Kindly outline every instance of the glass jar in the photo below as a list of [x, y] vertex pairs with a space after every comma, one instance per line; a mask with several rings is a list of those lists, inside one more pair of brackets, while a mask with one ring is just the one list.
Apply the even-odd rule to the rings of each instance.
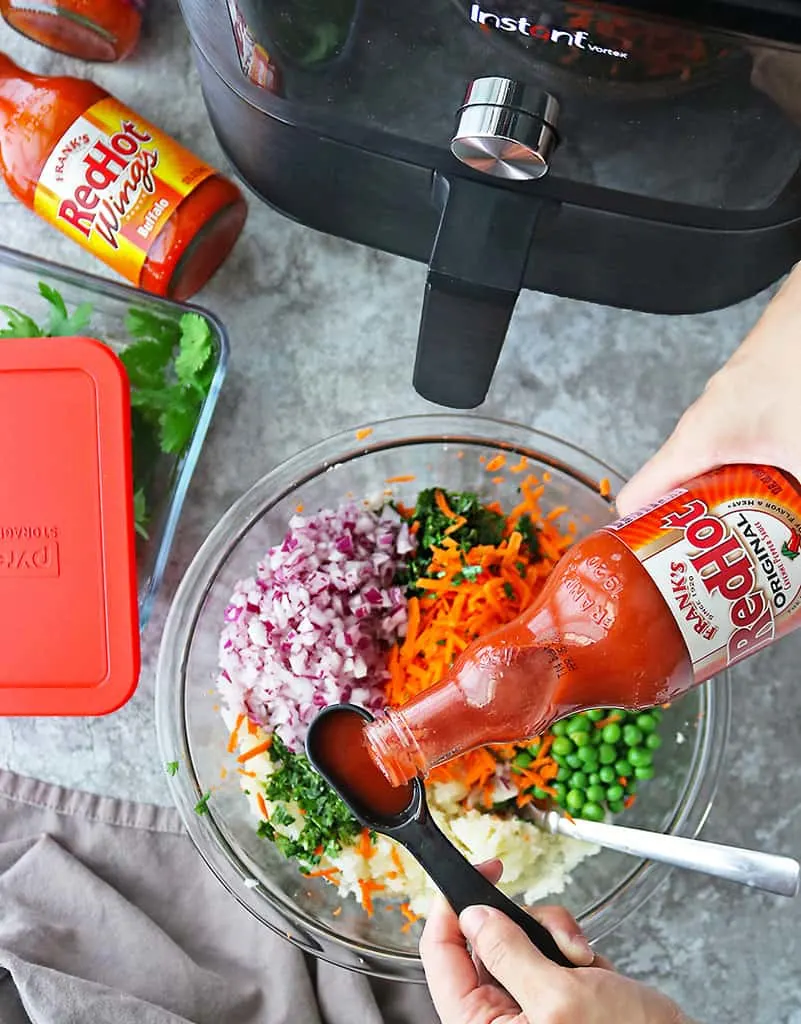
[[10, 26], [32, 40], [59, 52], [84, 60], [112, 62], [124, 59], [134, 50], [139, 38], [146, 0], [20, 0], [0, 0], [0, 12]]

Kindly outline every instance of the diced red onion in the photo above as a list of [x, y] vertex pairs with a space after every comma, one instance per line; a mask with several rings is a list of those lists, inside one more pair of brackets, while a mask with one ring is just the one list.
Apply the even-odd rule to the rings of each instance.
[[227, 706], [279, 735], [291, 750], [301, 750], [309, 722], [320, 708], [339, 701], [351, 701], [373, 710], [382, 707], [384, 685], [387, 679], [386, 650], [406, 634], [407, 613], [404, 592], [391, 581], [417, 543], [396, 511], [388, 507], [375, 512], [351, 502], [336, 510], [324, 510], [312, 516], [293, 515], [284, 541], [268, 551], [257, 567], [257, 577], [239, 582], [226, 608], [219, 648], [220, 670], [217, 685]]

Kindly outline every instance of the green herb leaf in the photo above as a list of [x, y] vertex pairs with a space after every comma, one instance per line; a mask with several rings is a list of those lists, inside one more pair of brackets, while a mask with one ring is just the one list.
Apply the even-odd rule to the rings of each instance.
[[165, 764], [165, 770], [167, 774], [171, 776], [175, 776], [179, 769], [179, 763], [176, 759], [176, 761], [170, 761]]
[[[320, 862], [321, 850], [333, 856], [357, 837], [361, 828], [340, 798], [314, 770], [305, 756], [289, 751], [277, 735], [273, 733], [271, 754], [276, 767], [264, 784], [264, 792], [267, 799], [279, 805], [272, 812], [270, 823], [262, 822], [258, 828], [259, 835], [272, 840], [283, 856], [298, 860], [303, 866], [311, 866]], [[275, 825], [290, 825], [298, 819], [280, 804], [295, 802], [303, 812], [302, 827], [297, 837], [292, 838], [275, 830]]]
[[180, 319], [181, 335], [178, 353], [175, 360], [175, 372], [179, 382], [187, 386], [205, 390], [205, 385], [200, 383], [199, 376], [212, 359], [213, 345], [211, 329], [204, 317], [194, 313], [185, 313]]
[[197, 815], [202, 816], [207, 814], [209, 809], [208, 804], [211, 795], [211, 791], [207, 791], [195, 806], [194, 810]]
[[134, 494], [134, 514], [135, 530], [145, 540], [149, 539], [149, 535], [146, 527], [148, 520], [146, 498], [143, 489], [139, 488]]
[[[446, 536], [446, 530], [453, 526], [453, 520], [440, 509], [436, 502], [436, 488], [422, 490], [418, 496], [412, 520], [419, 523], [416, 535], [419, 545], [397, 577], [397, 584], [410, 588], [411, 593], [416, 593], [415, 583], [420, 577], [426, 575], [432, 556], [432, 548], [441, 546]], [[470, 492], [458, 492], [442, 491], [447, 503], [454, 514], [463, 517], [467, 522], [450, 535], [464, 553], [477, 545], [497, 545], [502, 541], [505, 522], [504, 517], [485, 508], [477, 494]], [[479, 567], [465, 565], [461, 579], [474, 579], [480, 571]]]
[[33, 320], [13, 307], [5, 305], [0, 305], [0, 312], [7, 318], [7, 326], [0, 333], [0, 337], [9, 338], [23, 338], [44, 336], [42, 330]]
[[63, 298], [59, 292], [44, 282], [40, 281], [38, 287], [40, 293], [49, 305], [49, 319], [46, 334], [51, 337], [60, 337], [79, 336], [88, 325], [93, 311], [91, 303], [83, 303], [76, 307], [73, 313], [69, 314]]

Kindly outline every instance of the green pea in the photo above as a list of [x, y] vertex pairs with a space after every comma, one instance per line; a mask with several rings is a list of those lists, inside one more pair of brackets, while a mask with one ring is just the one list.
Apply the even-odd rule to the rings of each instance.
[[567, 793], [567, 786], [562, 782], [556, 782], [553, 786], [556, 801], [561, 805], [563, 804]]
[[580, 715], [573, 716], [567, 720], [567, 734], [572, 736], [573, 733], [578, 732], [587, 731], [587, 718], [582, 714]]
[[566, 756], [565, 761], [568, 766], [574, 770], [578, 770], [582, 767], [583, 763], [579, 756], [574, 753], [572, 753]]
[[641, 746], [637, 746], [630, 749], [628, 755], [628, 759], [635, 768], [651, 765], [653, 756], [650, 750]]
[[548, 794], [543, 790], [539, 787], [533, 787], [533, 794], [536, 798], [540, 800], [544, 800], [548, 798]]
[[582, 731], [578, 731], [570, 734], [573, 743], [579, 748], [585, 747], [590, 744], [590, 733]]
[[643, 734], [635, 725], [628, 724], [623, 727], [623, 740], [626, 745], [630, 747], [637, 747], [643, 742]]
[[662, 743], [661, 737], [657, 733], [653, 733], [646, 736], [645, 741], [645, 746], [651, 750], [655, 750], [661, 747]]
[[512, 762], [513, 766], [523, 769], [527, 768], [533, 759], [532, 755], [526, 751], [521, 751], [517, 753]]
[[655, 771], [653, 765], [643, 765], [635, 768], [635, 778], [641, 780], [648, 780], [654, 777]]
[[595, 802], [589, 801], [582, 806], [581, 813], [581, 817], [593, 821], [603, 821], [605, 814], [601, 806]]
[[540, 751], [540, 744], [532, 744], [527, 748], [528, 752], [533, 758], [537, 757]]
[[602, 781], [599, 773], [591, 773], [588, 777], [588, 782], [590, 786], [599, 785]]
[[609, 786], [606, 792], [606, 799], [610, 804], [620, 802], [624, 799], [625, 793], [624, 788], [618, 784], [614, 784]]
[[598, 752], [593, 746], [584, 746], [579, 748], [576, 752], [577, 757], [581, 760], [582, 764], [587, 766], [592, 765], [597, 765], [598, 759]]
[[637, 789], [637, 782], [636, 778], [630, 779], [625, 788], [628, 795], [632, 795], [636, 793]]
[[633, 774], [633, 767], [629, 760], [625, 759], [620, 759], [615, 763], [614, 770], [616, 774], [616, 777], [630, 778]]
[[607, 794], [605, 788], [599, 785], [589, 785], [586, 790], [586, 797], [589, 802], [600, 804], [605, 800]]
[[586, 789], [588, 782], [587, 775], [580, 771], [576, 771], [571, 777], [570, 782], [571, 788], [579, 790]]
[[562, 721], [555, 722], [551, 728], [552, 734], [557, 737], [563, 737], [566, 733], [566, 723], [563, 719]]
[[599, 721], [605, 717], [605, 713], [603, 709], [594, 709], [586, 712], [587, 717], [590, 721], [595, 722]]
[[574, 750], [574, 746], [571, 740], [564, 736], [558, 736], [554, 741], [551, 748], [553, 753], [557, 755], [564, 756], [570, 755]]
[[562, 783], [566, 781], [571, 775], [572, 771], [569, 767], [565, 766], [560, 766], [556, 776], [556, 780], [558, 783]]
[[602, 730], [602, 735], [604, 743], [617, 744], [621, 737], [622, 731], [620, 727], [617, 723], [612, 722], [606, 725]]
[[650, 710], [650, 714], [655, 720], [658, 724], [660, 722], [663, 716], [663, 709], [660, 707], [655, 707]]
[[566, 803], [568, 808], [573, 811], [578, 811], [584, 806], [584, 795], [581, 791], [574, 789], [570, 789], [566, 796]]
[[609, 802], [608, 806], [609, 810], [612, 814], [617, 814], [621, 813], [624, 809], [624, 805], [622, 801], [618, 801], [614, 802]]
[[606, 784], [614, 782], [617, 778], [616, 771], [616, 765], [614, 768], [610, 765], [604, 765], [600, 768], [599, 773], [600, 781]]
[[647, 734], [652, 733], [655, 731], [657, 724], [656, 720], [652, 714], [646, 713], [642, 713], [636, 717], [636, 725], [642, 732]]
[[612, 764], [617, 758], [617, 751], [615, 747], [606, 743], [602, 743], [598, 749], [598, 753], [599, 759], [602, 765]]

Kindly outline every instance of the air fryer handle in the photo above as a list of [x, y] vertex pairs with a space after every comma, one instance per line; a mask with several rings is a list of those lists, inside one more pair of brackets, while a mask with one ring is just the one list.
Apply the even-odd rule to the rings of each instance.
[[441, 215], [430, 263], [421, 317], [414, 374], [414, 387], [424, 398], [441, 405], [456, 408], [474, 408], [485, 400], [521, 286], [536, 224], [542, 208], [542, 201], [527, 192], [514, 191], [460, 177], [449, 178], [436, 174], [433, 195], [441, 207]]

